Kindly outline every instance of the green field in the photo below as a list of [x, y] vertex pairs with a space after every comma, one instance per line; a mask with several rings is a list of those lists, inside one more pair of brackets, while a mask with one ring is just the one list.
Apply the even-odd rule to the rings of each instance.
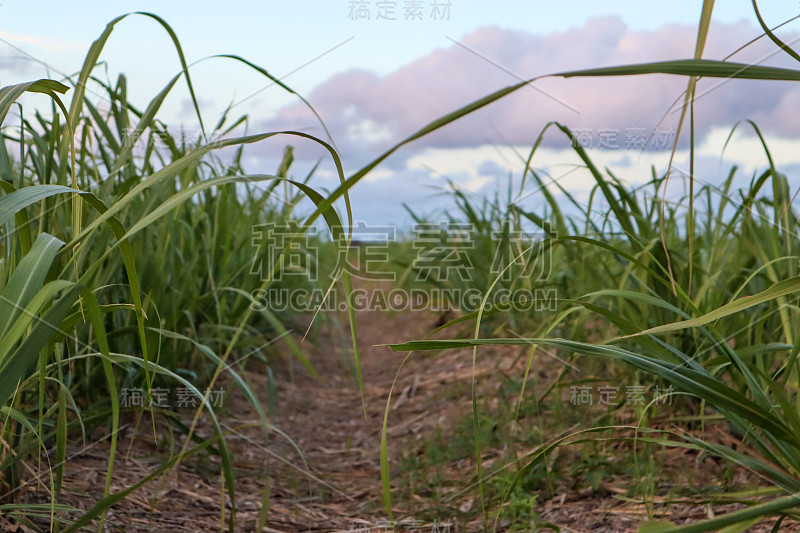
[[[400, 531], [445, 520], [468, 530], [563, 530], [547, 513], [563, 494], [583, 494], [590, 507], [609, 495], [643, 509], [632, 530], [671, 531], [783, 531], [800, 521], [800, 307], [800, 243], [794, 186], [775, 164], [756, 123], [741, 122], [761, 139], [767, 166], [742, 188], [736, 167], [719, 183], [654, 171], [644, 184], [628, 185], [595, 164], [567, 126], [550, 122], [530, 150], [524, 175], [509, 177], [507, 193], [478, 198], [452, 186], [444, 225], [407, 205], [419, 231], [401, 233], [391, 242], [355, 242], [350, 192], [396, 151], [526, 86], [522, 81], [439, 117], [350, 176], [345, 174], [334, 140], [296, 132], [241, 134], [247, 118], [224, 115], [191, 138], [179, 137], [157, 117], [166, 96], [186, 86], [201, 125], [198, 101], [177, 35], [156, 15], [147, 15], [172, 38], [182, 70], [143, 110], [128, 102], [126, 76], [104, 81], [96, 64], [120, 17], [91, 46], [80, 74], [62, 82], [46, 79], [0, 88], [0, 222], [0, 531], [126, 531], [123, 509], [141, 508], [139, 529], [170, 510], [158, 505], [164, 488], [190, 471], [213, 492], [178, 484], [178, 489], [211, 502], [202, 522], [230, 532], [292, 530], [281, 511], [285, 498], [326, 515], [329, 486], [303, 443], [314, 431], [294, 435], [282, 422], [306, 413], [291, 394], [341, 378], [354, 426], [342, 426], [346, 439], [324, 445], [371, 456], [373, 483], [337, 519], [365, 518]], [[680, 130], [694, 157], [694, 100], [697, 78], [800, 81], [800, 71], [701, 59], [713, 3], [705, 1], [694, 59], [552, 74], [561, 77], [677, 75], [686, 79]], [[565, 138], [594, 180], [587, 204], [538, 173], [531, 164], [546, 135]], [[292, 145], [318, 143], [338, 171], [339, 185], [331, 191], [317, 187], [314, 173], [295, 175]], [[282, 163], [270, 175], [250, 173], [243, 162], [248, 147], [264, 142], [286, 146]], [[295, 471], [260, 452], [253, 459], [237, 440], [243, 430], [263, 450], [286, 449]], [[669, 503], [710, 509], [704, 518], [679, 521], [663, 507]], [[419, 414], [394, 405], [411, 400], [421, 379], [431, 402]], [[74, 452], [98, 445], [103, 464], [79, 463]], [[23, 107], [19, 122], [9, 118], [24, 93], [36, 93], [37, 108]], [[227, 57], [232, 62], [294, 91], [245, 58]], [[73, 469], [93, 472], [92, 490], [76, 489]], [[97, 109], [86, 94], [88, 84], [102, 90], [109, 109]], [[517, 201], [528, 192], [542, 197], [541, 210], [529, 211]], [[310, 296], [287, 306], [265, 296], [280, 293]], [[800, 62], [799, 57], [764, 25], [765, 38]], [[438, 417], [408, 438], [395, 428]], [[249, 413], [246, 422], [214, 394], [220, 393]], [[265, 238], [274, 228], [289, 228], [281, 241]], [[408, 295], [418, 295], [421, 307], [410, 313]], [[356, 426], [376, 437], [359, 441]]]

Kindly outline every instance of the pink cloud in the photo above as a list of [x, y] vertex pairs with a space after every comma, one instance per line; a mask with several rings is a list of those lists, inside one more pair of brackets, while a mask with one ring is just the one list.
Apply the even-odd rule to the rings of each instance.
[[[382, 77], [362, 70], [348, 70], [326, 80], [306, 96], [327, 123], [340, 149], [346, 153], [373, 153], [394, 143], [433, 120], [495, 90], [519, 81], [514, 74], [524, 78], [574, 69], [692, 57], [697, 28], [686, 25], [666, 25], [655, 31], [630, 31], [617, 16], [589, 19], [583, 26], [542, 36], [490, 26], [478, 29], [452, 45], [437, 50]], [[555, 119], [573, 128], [602, 129], [654, 128], [686, 85], [685, 77], [652, 75], [640, 77], [572, 79], [544, 79], [535, 84], [552, 97], [528, 87], [418, 142], [416, 146], [467, 147], [493, 142], [530, 145], [547, 122]], [[800, 123], [794, 119], [800, 111], [800, 88], [791, 83], [701, 79], [696, 109], [700, 135], [715, 126], [732, 126], [737, 120], [752, 118], [765, 130], [784, 135], [800, 135]], [[738, 23], [712, 26], [704, 58], [721, 59], [761, 32], [745, 20]], [[285, 107], [259, 129], [309, 128], [315, 126], [315, 118], [299, 103]], [[783, 53], [770, 55], [776, 47], [765, 38], [732, 59], [792, 68], [796, 65]], [[671, 113], [661, 128], [675, 127], [679, 113]], [[795, 32], [782, 35], [788, 43], [799, 37]]]

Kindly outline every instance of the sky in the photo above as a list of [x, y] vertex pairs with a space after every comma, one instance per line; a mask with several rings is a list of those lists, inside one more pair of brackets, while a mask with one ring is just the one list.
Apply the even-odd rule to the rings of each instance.
[[[692, 57], [702, 2], [575, 1], [571, 2], [479, 2], [475, 0], [329, 0], [193, 2], [35, 2], [4, 0], [0, 5], [0, 85], [46, 77], [61, 79], [78, 71], [91, 44], [113, 18], [136, 10], [156, 13], [174, 29], [189, 63], [205, 124], [214, 124], [229, 104], [232, 116], [246, 113], [248, 133], [295, 129], [325, 138], [325, 129], [302, 102], [242, 63], [212, 55], [236, 54], [262, 67], [308, 100], [327, 126], [348, 175], [429, 122], [491, 92], [524, 79], [572, 69]], [[635, 185], [651, 178], [650, 167], [666, 168], [679, 114], [671, 107], [686, 86], [683, 77], [657, 75], [635, 78], [577, 79], [543, 79], [433, 134], [404, 147], [369, 174], [352, 192], [356, 219], [376, 224], [409, 222], [403, 203], [435, 219], [449, 205], [440, 193], [450, 182], [476, 198], [519, 187], [526, 157], [543, 128], [553, 120], [570, 128], [598, 166]], [[697, 143], [696, 177], [700, 183], [720, 184], [735, 163], [744, 185], [767, 161], [751, 127], [742, 123], [726, 148], [731, 129], [742, 120], [753, 120], [764, 132], [779, 168], [799, 187], [800, 85], [784, 82], [700, 80], [696, 105]], [[116, 25], [94, 73], [113, 82], [122, 71], [127, 75], [129, 98], [142, 109], [181, 68], [169, 35], [151, 18], [133, 14]], [[248, 148], [245, 166], [250, 173], [274, 173], [285, 144], [292, 143], [296, 150], [295, 177], [303, 177], [321, 157], [323, 161], [310, 183], [322, 190], [331, 190], [339, 181], [320, 146], [286, 137], [277, 137]], [[531, 163], [538, 172], [586, 202], [593, 183], [562, 132], [551, 126]], [[750, 0], [717, 2], [704, 58], [721, 59], [761, 34]], [[185, 84], [178, 83], [158, 115], [163, 121], [198, 131]], [[733, 57], [737, 61], [796, 68], [794, 60], [763, 39]], [[758, 6], [771, 27], [800, 14], [798, 2], [780, 1]], [[522, 206], [535, 210], [543, 204], [543, 195], [531, 186], [518, 196]], [[800, 23], [790, 23], [777, 32], [788, 43], [800, 41]], [[678, 173], [688, 171], [688, 152], [682, 143], [673, 162]], [[40, 96], [23, 99], [24, 109], [50, 106]], [[679, 178], [672, 186], [681, 195], [684, 185]], [[102, 104], [101, 92], [89, 96]]]

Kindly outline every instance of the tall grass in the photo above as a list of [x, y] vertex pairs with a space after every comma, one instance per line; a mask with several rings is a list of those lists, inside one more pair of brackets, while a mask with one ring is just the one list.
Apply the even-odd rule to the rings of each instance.
[[[209, 449], [221, 459], [223, 483], [234, 509], [226, 514], [224, 494], [220, 503], [221, 515], [232, 532], [235, 526], [235, 476], [222, 428], [207, 396], [223, 369], [244, 393], [261, 419], [266, 440], [272, 430], [255, 392], [238, 371], [252, 357], [269, 364], [270, 337], [280, 340], [314, 374], [313, 366], [287, 333], [301, 324], [294, 317], [253, 306], [254, 290], [282, 282], [274, 276], [280, 264], [265, 263], [275, 255], [266, 244], [257, 255], [253, 246], [254, 229], [269, 223], [290, 221], [300, 197], [310, 197], [319, 204], [322, 197], [307, 184], [312, 174], [295, 181], [290, 172], [293, 156], [288, 148], [275, 175], [247, 174], [240, 164], [244, 146], [269, 139], [280, 142], [278, 133], [234, 137], [246, 124], [246, 116], [228, 123], [227, 112], [212, 130], [205, 129], [198, 109], [199, 132], [191, 138], [178, 138], [157, 118], [162, 102], [183, 76], [197, 111], [194, 90], [178, 39], [168, 24], [157, 16], [144, 13], [171, 36], [182, 70], [142, 111], [128, 101], [124, 74], [113, 83], [93, 77], [94, 66], [120, 17], [112, 21], [91, 48], [77, 79], [64, 80], [73, 88], [48, 79], [0, 89], [0, 122], [4, 121], [15, 102], [24, 93], [44, 93], [53, 102], [48, 112], [22, 110], [20, 127], [5, 126], [0, 139], [0, 224], [4, 228], [0, 269], [0, 400], [3, 418], [0, 427], [0, 503], [5, 514], [32, 528], [48, 522], [51, 530], [76, 531], [103, 515], [113, 504], [191, 455]], [[201, 403], [191, 426], [176, 424], [186, 444], [157, 471], [122, 492], [110, 493], [122, 412], [139, 410], [120, 405], [120, 389], [132, 387], [152, 388], [167, 383], [189, 388]], [[67, 448], [75, 432], [106, 424], [111, 439], [104, 497], [78, 519], [68, 522], [60, 498]], [[49, 448], [56, 451], [43, 467], [50, 470], [47, 507], [17, 502], [25, 468]], [[215, 430], [215, 436], [194, 446], [194, 429], [203, 411]], [[103, 92], [108, 107], [98, 109], [85, 95], [88, 84]], [[298, 132], [287, 132], [282, 137], [321, 143], [338, 160], [329, 143]], [[339, 233], [343, 229], [332, 207], [319, 211]], [[273, 79], [266, 70], [232, 55], [228, 58]], [[289, 183], [294, 192], [279, 199], [278, 184]], [[260, 521], [264, 525], [269, 507], [267, 486]], [[244, 354], [232, 368], [225, 363], [232, 352]], [[257, 260], [265, 264], [259, 276], [250, 272]], [[61, 99], [66, 92], [73, 97], [68, 108]], [[223, 158], [213, 155], [215, 150], [229, 150]], [[154, 416], [164, 409], [146, 407]]]
[[[168, 24], [155, 15], [144, 13], [171, 36], [182, 70], [141, 111], [128, 102], [124, 76], [112, 83], [94, 78], [95, 66], [120, 17], [112, 21], [92, 46], [77, 79], [61, 80], [71, 86], [69, 107], [61, 100], [69, 87], [48, 79], [0, 89], [0, 123], [23, 93], [43, 93], [51, 102], [47, 113], [22, 114], [21, 127], [5, 126], [0, 144], [0, 221], [4, 229], [0, 270], [0, 402], [2, 413], [0, 467], [3, 512], [32, 528], [76, 531], [101, 518], [110, 507], [195, 453], [218, 454], [233, 511], [220, 502], [221, 525], [236, 530], [235, 476], [222, 427], [198, 383], [212, 387], [224, 369], [242, 390], [261, 419], [266, 440], [272, 429], [254, 391], [229, 363], [232, 352], [260, 354], [264, 330], [285, 340], [293, 354], [313, 373], [311, 363], [285, 333], [293, 319], [253, 305], [252, 292], [277, 284], [278, 260], [259, 277], [250, 275], [252, 227], [294, 218], [303, 232], [323, 220], [340, 255], [346, 253], [352, 218], [347, 192], [374, 168], [404, 146], [524, 87], [529, 81], [504, 88], [429, 123], [346, 179], [333, 142], [293, 131], [237, 136], [247, 120], [222, 118], [213, 130], [206, 129], [179, 41]], [[707, 450], [755, 472], [788, 496], [769, 501], [753, 499], [751, 509], [675, 531], [706, 531], [775, 514], [797, 515], [800, 472], [796, 304], [797, 221], [787, 180], [774, 166], [764, 145], [771, 166], [734, 202], [732, 174], [722, 186], [698, 186], [692, 175], [689, 197], [670, 205], [664, 202], [667, 176], [653, 176], [647, 198], [597, 169], [580, 146], [575, 152], [595, 179], [596, 189], [588, 206], [566, 196], [583, 214], [569, 217], [546, 187], [547, 213], [533, 213], [514, 203], [512, 196], [479, 206], [462, 194], [455, 194], [463, 214], [477, 229], [476, 264], [484, 264], [496, 232], [520, 251], [514, 261], [502, 258], [511, 269], [535, 266], [546, 254], [523, 255], [533, 243], [512, 238], [523, 225], [536, 225], [546, 238], [535, 249], [552, 251], [574, 287], [545, 327], [534, 327], [532, 316], [509, 309], [465, 309], [474, 326], [472, 339], [410, 341], [393, 349], [433, 350], [455, 347], [492, 345], [552, 346], [564, 352], [620, 361], [665, 380], [720, 412], [755, 455], [678, 432], [645, 431], [641, 441]], [[122, 410], [117, 391], [133, 384], [149, 387], [165, 380], [190, 388], [203, 402], [190, 425], [179, 425], [185, 444], [154, 472], [121, 491], [110, 492]], [[705, 1], [693, 59], [557, 73], [564, 77], [675, 74], [689, 79], [682, 114], [691, 118], [697, 77], [800, 81], [800, 71], [701, 59], [714, 2]], [[108, 425], [111, 440], [104, 497], [85, 513], [65, 507], [60, 496], [68, 443], [87, 425]], [[310, 177], [292, 178], [290, 150], [274, 175], [248, 174], [241, 166], [242, 149], [256, 142], [283, 142], [287, 140], [318, 143], [336, 165], [341, 184], [325, 196], [311, 187]], [[164, 100], [184, 77], [201, 127], [195, 139], [179, 140], [156, 118]], [[16, 501], [24, 467], [53, 447], [46, 506]], [[608, 323], [606, 342], [550, 336], [556, 332], [574, 332], [591, 316]], [[388, 409], [381, 442], [383, 497], [391, 519], [387, 437]], [[488, 294], [507, 283], [494, 271], [483, 271], [470, 282]], [[532, 148], [522, 183], [545, 184], [529, 165], [546, 132], [554, 128], [571, 139], [568, 128], [551, 124]], [[99, 110], [85, 97], [88, 84], [99, 84], [110, 104]], [[479, 488], [483, 497], [478, 402], [473, 401]], [[547, 459], [548, 451], [571, 440], [561, 439], [543, 446], [517, 475]], [[215, 435], [195, 445], [195, 429], [204, 411]], [[353, 305], [348, 312], [358, 384], [361, 379]], [[313, 212], [302, 218], [293, 213], [300, 197], [311, 199]], [[288, 203], [278, 203], [275, 192], [279, 182], [295, 190]], [[347, 270], [333, 271], [349, 298], [353, 293]], [[225, 57], [276, 81], [267, 71], [234, 55]], [[614, 225], [614, 236], [592, 220], [598, 210]], [[265, 487], [259, 530], [267, 523], [269, 487]], [[142, 154], [133, 148], [142, 137], [164, 142], [162, 149], [147, 141]], [[798, 59], [764, 24], [765, 33], [783, 50]], [[343, 204], [347, 215], [343, 221], [334, 207]], [[480, 327], [492, 312], [491, 330]], [[217, 150], [233, 152], [230, 157], [214, 157]], [[67, 521], [67, 511], [78, 512], [79, 518]], [[502, 337], [510, 331], [529, 335]]]
[[[543, 331], [570, 335], [562, 339], [557, 336], [482, 338], [481, 321], [495, 319], [479, 312], [472, 316], [476, 322], [472, 339], [420, 340], [390, 346], [395, 350], [438, 350], [459, 347], [477, 348], [490, 345], [549, 346], [568, 356], [582, 354], [605, 360], [620, 361], [674, 385], [681, 394], [689, 394], [721, 414], [741, 443], [737, 446], [717, 445], [689, 432], [641, 429], [640, 442], [704, 450], [749, 470], [787, 495], [770, 501], [754, 495], [747, 510], [682, 527], [654, 523], [652, 531], [710, 531], [732, 525], [748, 527], [767, 515], [800, 516], [800, 420], [797, 415], [799, 401], [797, 297], [800, 284], [797, 269], [800, 241], [788, 178], [777, 170], [759, 129], [750, 123], [763, 144], [768, 170], [752, 179], [749, 188], [732, 191], [736, 168], [721, 185], [701, 184], [690, 174], [688, 197], [671, 202], [665, 201], [669, 172], [648, 182], [649, 194], [625, 188], [610, 171], [606, 175], [596, 167], [565, 126], [548, 125], [530, 153], [529, 164], [549, 127], [554, 126], [572, 141], [576, 154], [596, 181], [587, 206], [561, 190], [562, 196], [582, 213], [569, 218], [552, 195], [546, 195], [550, 216], [528, 212], [513, 203], [495, 207], [519, 215], [549, 235], [545, 245], [561, 249], [559, 266], [575, 283], [562, 297], [561, 309]], [[701, 54], [713, 2], [705, 2], [698, 39], [698, 54], [691, 60], [595, 69], [561, 74], [566, 77], [636, 75], [655, 73], [681, 74], [690, 77], [683, 112], [691, 115], [696, 77], [709, 77], [799, 80], [800, 72], [703, 60]], [[515, 483], [560, 445], [587, 438], [582, 430], [572, 437], [544, 444], [519, 471], [505, 495], [512, 493]], [[590, 342], [580, 332], [580, 325], [599, 318], [608, 325], [604, 342]], [[473, 401], [479, 488], [483, 500], [478, 405]], [[524, 174], [544, 189], [547, 183], [528, 166]], [[795, 54], [775, 37], [758, 16], [766, 33], [794, 58]], [[464, 219], [470, 219], [473, 211], [462, 206]], [[489, 291], [501, 286], [496, 283], [485, 287]], [[599, 228], [593, 220], [606, 220]]]

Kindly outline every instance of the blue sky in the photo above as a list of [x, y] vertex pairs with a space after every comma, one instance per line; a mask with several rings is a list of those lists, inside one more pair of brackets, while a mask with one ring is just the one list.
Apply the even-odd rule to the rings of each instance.
[[[425, 0], [423, 21], [403, 21], [403, 0], [396, 0], [398, 21], [375, 20], [377, 0], [371, 0], [373, 20], [351, 20], [349, 0], [294, 0], [290, 2], [239, 1], [213, 2], [112, 2], [84, 1], [70, 2], [7, 0], [0, 5], [0, 36], [60, 70], [70, 72], [78, 69], [88, 46], [102, 31], [107, 22], [117, 16], [131, 11], [149, 11], [160, 15], [175, 29], [190, 61], [221, 53], [239, 54], [279, 75], [290, 72], [312, 60], [309, 65], [288, 77], [297, 90], [307, 91], [324, 78], [348, 68], [358, 67], [385, 74], [435, 49], [451, 45], [447, 37], [458, 39], [483, 26], [492, 25], [535, 33], [547, 33], [581, 25], [594, 16], [618, 15], [632, 30], [655, 29], [670, 23], [696, 24], [699, 17], [701, 1], [655, 2], [608, 1], [538, 2], [509, 1], [496, 3], [474, 0], [451, 0], [449, 20], [432, 20], [430, 14], [431, 0]], [[169, 40], [152, 21], [133, 16], [118, 27], [104, 54], [114, 70], [124, 70], [132, 74], [139, 70], [159, 74], [162, 79], [171, 76], [178, 68], [169, 49]], [[751, 4], [746, 0], [731, 0], [715, 5], [714, 19], [721, 22], [735, 22], [742, 19], [754, 20]], [[762, 13], [771, 22], [783, 21], [799, 13], [797, 2], [763, 2]], [[243, 89], [220, 84], [206, 89], [224, 96]], [[0, 55], [18, 55], [17, 51], [0, 42]], [[347, 40], [333, 52], [328, 51]]]
[[[618, 15], [631, 30], [654, 30], [670, 23], [697, 24], [701, 1], [655, 2], [603, 1], [546, 2], [451, 0], [449, 20], [431, 20], [431, 0], [423, 0], [423, 21], [403, 20], [404, 0], [395, 0], [397, 21], [376, 20], [378, 0], [370, 0], [372, 20], [352, 20], [350, 0], [294, 0], [290, 2], [232, 0], [224, 2], [109, 2], [89, 1], [67, 2], [32, 2], [13, 0], [0, 3], [0, 37], [65, 73], [78, 71], [87, 48], [112, 18], [131, 11], [148, 11], [160, 15], [174, 28], [190, 61], [221, 53], [239, 54], [281, 76], [307, 65], [286, 78], [287, 83], [305, 94], [323, 79], [349, 68], [364, 68], [383, 75], [438, 48], [453, 45], [448, 38], [459, 39], [481, 27], [489, 25], [541, 34], [580, 26], [592, 17]], [[142, 92], [159, 89], [179, 68], [168, 38], [150, 19], [131, 17], [118, 26], [103, 55], [112, 72], [124, 70], [135, 85], [141, 85]], [[264, 84], [241, 68], [230, 68], [221, 61], [209, 61], [196, 68], [198, 77], [208, 76], [214, 81], [202, 86], [203, 93], [223, 101], [249, 95]], [[755, 19], [748, 0], [717, 2], [713, 18], [721, 23]], [[771, 22], [782, 21], [798, 14], [797, 2], [763, 2], [762, 13]], [[276, 90], [258, 100], [263, 113], [290, 100]], [[242, 79], [234, 83], [220, 83], [219, 70]], [[0, 42], [0, 55], [19, 55], [19, 52]]]
[[[163, 17], [177, 33], [189, 63], [219, 53], [238, 54], [270, 71], [309, 99], [330, 126], [350, 172], [428, 120], [517, 79], [513, 75], [528, 77], [563, 68], [594, 66], [600, 63], [687, 57], [690, 53], [702, 2], [632, 2], [628, 1], [518, 2], [489, 3], [472, 0], [450, 0], [449, 15], [433, 21], [431, 0], [422, 0], [422, 20], [404, 20], [405, 0], [383, 3], [395, 6], [395, 20], [376, 20], [379, 0], [365, 1], [371, 19], [352, 20], [350, 0], [274, 2], [115, 2], [35, 3], [13, 0], [0, 3], [0, 81], [3, 85], [48, 75], [77, 72], [88, 47], [113, 17], [132, 11], [151, 11]], [[355, 195], [362, 196], [363, 218], [380, 224], [404, 216], [400, 201], [433, 209], [437, 204], [424, 196], [449, 179], [480, 195], [520, 169], [513, 152], [525, 150], [548, 119], [564, 120], [571, 128], [617, 130], [620, 145], [630, 130], [655, 127], [671, 100], [680, 94], [681, 80], [597, 84], [543, 82], [552, 99], [530, 91], [408, 149], [379, 168]], [[227, 104], [237, 102], [236, 110], [250, 115], [254, 130], [296, 128], [319, 133], [319, 129], [298, 107], [294, 98], [275, 87], [259, 92], [266, 80], [238, 64], [214, 58], [191, 67], [206, 122], [213, 123]], [[132, 101], [143, 107], [180, 68], [168, 36], [150, 19], [133, 15], [118, 25], [101, 57], [110, 79], [125, 71]], [[769, 86], [762, 99], [741, 96], [762, 94], [764, 84], [717, 90], [697, 112], [707, 118], [703, 132], [710, 172], [721, 173], [719, 161], [725, 130], [744, 117], [759, 120], [780, 145], [799, 136], [785, 118], [800, 107], [800, 99], [784, 85]], [[709, 48], [722, 56], [759, 33], [749, 0], [717, 2]], [[614, 152], [597, 151], [594, 155], [634, 181], [651, 164], [663, 164], [664, 150], [646, 154], [626, 153], [621, 146]], [[164, 121], [193, 127], [184, 86], [178, 86], [160, 114]], [[767, 22], [774, 25], [798, 14], [797, 2], [764, 2], [760, 8]], [[254, 173], [272, 170], [282, 146], [256, 148], [250, 160]], [[555, 175], [569, 158], [555, 140], [538, 162]], [[734, 153], [750, 159], [735, 161], [750, 169], [764, 162], [746, 138]], [[314, 162], [314, 150], [300, 150], [297, 172]], [[319, 177], [320, 187], [332, 187], [335, 178], [324, 165]], [[797, 164], [790, 143], [785, 150], [786, 165]], [[587, 183], [571, 175], [569, 184], [579, 189]], [[530, 119], [520, 112], [533, 106], [539, 110]], [[584, 111], [577, 115], [565, 110], [565, 105]], [[749, 60], [763, 60], [755, 50]]]

